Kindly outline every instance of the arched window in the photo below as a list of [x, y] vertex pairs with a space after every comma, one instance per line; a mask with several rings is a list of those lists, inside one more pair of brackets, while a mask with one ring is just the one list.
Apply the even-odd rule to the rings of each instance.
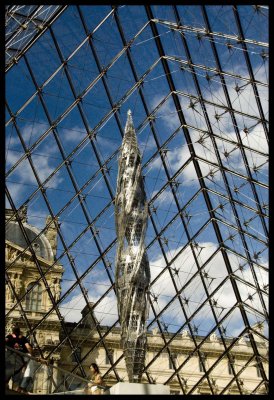
[[33, 282], [28, 285], [27, 290], [28, 292], [26, 296], [26, 310], [31, 311], [38, 311], [41, 309], [42, 301], [42, 286], [39, 284], [37, 285], [32, 289], [35, 283]]
[[204, 367], [205, 369], [206, 355], [204, 353], [200, 353], [199, 364], [199, 370], [200, 372], [204, 372], [205, 371]]
[[228, 371], [229, 375], [233, 375], [233, 368], [235, 368], [235, 356], [231, 355], [230, 358], [230, 360], [228, 362]]
[[[177, 367], [177, 354], [175, 353], [171, 353], [169, 359], [169, 369], [174, 369], [174, 368], [173, 364], [174, 362], [175, 367]], [[173, 363], [172, 362], [173, 360]]]

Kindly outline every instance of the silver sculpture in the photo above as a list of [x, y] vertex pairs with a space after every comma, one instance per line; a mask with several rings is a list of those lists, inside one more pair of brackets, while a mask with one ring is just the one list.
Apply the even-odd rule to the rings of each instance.
[[116, 265], [115, 280], [117, 292], [118, 310], [122, 333], [122, 342], [129, 382], [140, 382], [144, 366], [146, 349], [146, 321], [148, 317], [148, 287], [150, 280], [149, 262], [145, 250], [145, 235], [147, 227], [148, 209], [141, 170], [141, 158], [131, 114], [129, 109], [122, 146], [120, 152], [115, 205], [115, 214], [117, 237]]

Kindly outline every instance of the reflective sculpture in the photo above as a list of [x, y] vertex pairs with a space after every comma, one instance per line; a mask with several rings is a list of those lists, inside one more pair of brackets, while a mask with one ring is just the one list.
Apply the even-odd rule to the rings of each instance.
[[129, 382], [140, 382], [144, 365], [146, 348], [146, 329], [145, 325], [148, 314], [148, 306], [147, 291], [150, 280], [149, 262], [145, 250], [145, 235], [147, 226], [148, 208], [141, 170], [140, 154], [131, 114], [129, 110], [119, 158], [119, 165], [115, 206], [116, 226], [117, 235], [116, 272], [115, 280], [117, 292], [118, 310], [122, 332], [122, 342]]

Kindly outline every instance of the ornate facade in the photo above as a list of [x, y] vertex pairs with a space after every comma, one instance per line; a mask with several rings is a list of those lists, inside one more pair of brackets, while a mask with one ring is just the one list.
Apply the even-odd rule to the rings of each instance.
[[[201, 347], [201, 351], [204, 357], [204, 366], [201, 365], [200, 358], [195, 350], [194, 341], [186, 330], [177, 336], [165, 351], [161, 352], [164, 340], [167, 341], [172, 337], [172, 333], [166, 333], [164, 339], [157, 329], [147, 332], [147, 349], [145, 365], [149, 364], [158, 352], [158, 359], [148, 368], [148, 374], [142, 374], [142, 383], [159, 383], [166, 384], [174, 368], [170, 360], [172, 356], [176, 369], [191, 354], [191, 362], [181, 369], [180, 375], [186, 394], [204, 375], [203, 367], [208, 371], [217, 360], [223, 352], [223, 347], [219, 338], [214, 333]], [[229, 386], [225, 394], [239, 394], [241, 389], [242, 394], [249, 394], [258, 385], [261, 380], [255, 361], [251, 362], [245, 367], [246, 363], [252, 357], [252, 349], [249, 342], [239, 340], [229, 353], [236, 373], [243, 369], [245, 369], [240, 378]], [[85, 362], [85, 368], [88, 374], [88, 366], [92, 362], [96, 362], [99, 366], [106, 385], [111, 386], [117, 382], [115, 375], [103, 345], [95, 346], [100, 340], [98, 333], [91, 329], [90, 339], [81, 348], [81, 356], [84, 357], [90, 349], [94, 347], [94, 349]], [[193, 394], [212, 394], [210, 384], [215, 394], [219, 394], [230, 382], [233, 377], [231, 369], [231, 362], [226, 355], [219, 361], [218, 366], [210, 376], [210, 381], [202, 380]], [[128, 381], [126, 366], [124, 358], [121, 359], [123, 351], [120, 341], [122, 332], [118, 328], [113, 330], [111, 334], [106, 336], [105, 343], [107, 348], [112, 350], [112, 364], [120, 360], [116, 367], [122, 380]], [[64, 369], [71, 370], [71, 358], [69, 358], [69, 349], [66, 348], [61, 358], [60, 363]], [[176, 376], [167, 383], [170, 387], [171, 394], [183, 394]], [[77, 330], [71, 338], [77, 343], [84, 341], [87, 335], [87, 328]], [[267, 350], [264, 342], [256, 335], [257, 343], [267, 357]], [[204, 336], [196, 336], [195, 339], [198, 344], [202, 342]], [[263, 385], [256, 393], [266, 394]], [[102, 336], [107, 331], [109, 327], [102, 327]], [[226, 343], [228, 347], [234, 341], [230, 339]], [[267, 366], [265, 362], [264, 366], [267, 371]]]
[[[57, 243], [57, 231], [53, 222], [50, 225], [51, 217], [47, 217], [45, 223], [48, 225], [43, 234], [36, 228], [27, 223], [27, 210], [22, 211], [20, 220], [24, 228], [25, 233], [32, 244], [36, 257], [35, 261], [30, 250], [26, 250], [27, 243], [18, 223], [13, 216], [12, 210], [6, 210], [6, 237], [5, 246], [6, 280], [5, 293], [6, 291], [6, 334], [10, 333], [11, 326], [16, 323], [20, 326], [23, 333], [29, 336], [31, 342], [38, 354], [43, 355], [45, 358], [59, 342], [60, 338], [60, 323], [55, 311], [52, 311], [48, 317], [42, 322], [37, 329], [33, 330], [33, 326], [37, 324], [52, 308], [52, 302], [49, 295], [49, 290], [56, 302], [60, 295], [61, 288], [60, 284], [64, 270], [62, 266], [57, 263], [52, 267], [56, 255]], [[46, 371], [40, 370], [34, 385], [34, 391], [45, 393], [49, 392], [49, 381], [46, 375]], [[52, 359], [53, 364], [57, 366], [60, 356], [59, 352], [54, 352]], [[45, 280], [40, 279], [37, 262], [45, 277]], [[24, 319], [21, 310], [22, 306], [27, 319]], [[17, 304], [21, 304], [20, 308]]]

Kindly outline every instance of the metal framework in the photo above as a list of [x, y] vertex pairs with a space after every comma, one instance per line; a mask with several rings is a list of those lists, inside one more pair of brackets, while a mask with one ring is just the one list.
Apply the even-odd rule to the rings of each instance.
[[15, 64], [17, 63], [21, 57], [35, 42], [46, 30], [51, 23], [53, 23], [66, 8], [68, 6], [47, 6], [43, 5], [39, 6], [14, 5], [12, 6], [6, 6], [5, 17], [5, 26], [6, 30], [5, 35], [6, 67], [6, 72]]
[[[41, 275], [31, 290], [43, 281], [52, 302], [52, 308], [35, 324], [31, 326], [24, 308], [26, 293], [18, 297], [8, 274], [16, 260], [7, 267], [6, 280], [16, 300], [6, 317], [18, 308], [31, 335], [55, 310], [60, 321], [62, 340], [52, 350], [53, 355], [66, 342], [76, 352], [71, 336], [84, 320], [74, 300], [80, 298], [83, 306], [93, 301], [94, 323], [100, 339], [88, 352], [80, 357], [71, 371], [85, 376], [83, 362], [100, 345], [109, 353], [105, 340], [120, 323], [130, 381], [140, 381], [145, 354], [145, 330], [158, 329], [163, 346], [144, 367], [142, 373], [152, 383], [150, 367], [157, 365], [160, 355], [167, 354], [172, 366], [166, 384], [176, 381], [184, 394], [192, 394], [205, 382], [212, 394], [216, 392], [212, 377], [223, 359], [228, 359], [240, 340], [245, 340], [252, 351], [252, 359], [240, 370], [231, 365], [231, 380], [218, 393], [226, 395], [234, 384], [243, 394], [242, 373], [252, 362], [259, 370], [261, 382], [252, 392], [268, 391], [268, 380], [261, 349], [255, 338], [268, 342], [268, 83], [268, 8], [264, 6], [75, 6], [13, 6], [6, 8], [6, 207], [13, 209], [27, 244], [23, 252], [30, 251]], [[58, 252], [49, 270], [59, 261], [65, 268], [61, 297], [56, 301], [48, 284], [48, 275], [43, 273], [20, 218], [20, 212], [25, 206], [28, 210], [29, 221], [43, 232], [49, 227], [44, 225], [41, 216], [50, 215], [58, 231]], [[188, 331], [204, 369], [200, 379], [189, 387], [184, 380], [184, 373], [190, 364], [192, 352], [178, 365], [169, 347], [184, 331]], [[216, 333], [222, 348], [222, 356], [209, 366], [201, 348], [212, 333]], [[122, 177], [135, 165], [137, 178], [131, 196], [127, 196]], [[136, 155], [132, 166], [122, 162], [129, 138], [133, 141], [131, 154]], [[116, 370], [123, 357], [112, 361], [107, 374], [114, 374], [116, 381], [123, 379]], [[129, 262], [128, 257], [137, 242], [139, 251]], [[68, 333], [65, 320], [75, 321], [75, 327]], [[132, 110], [140, 152], [131, 119], [127, 109]], [[133, 291], [124, 302], [123, 290]], [[140, 359], [137, 365], [133, 353], [137, 348]], [[264, 333], [254, 330], [257, 323], [264, 328]], [[131, 322], [139, 327], [134, 338]], [[119, 314], [112, 310], [117, 298]], [[132, 219], [131, 208], [136, 208], [136, 218]], [[138, 289], [143, 300], [137, 303]], [[146, 214], [146, 191], [147, 196], [148, 220]], [[131, 275], [127, 271], [133, 264]]]

